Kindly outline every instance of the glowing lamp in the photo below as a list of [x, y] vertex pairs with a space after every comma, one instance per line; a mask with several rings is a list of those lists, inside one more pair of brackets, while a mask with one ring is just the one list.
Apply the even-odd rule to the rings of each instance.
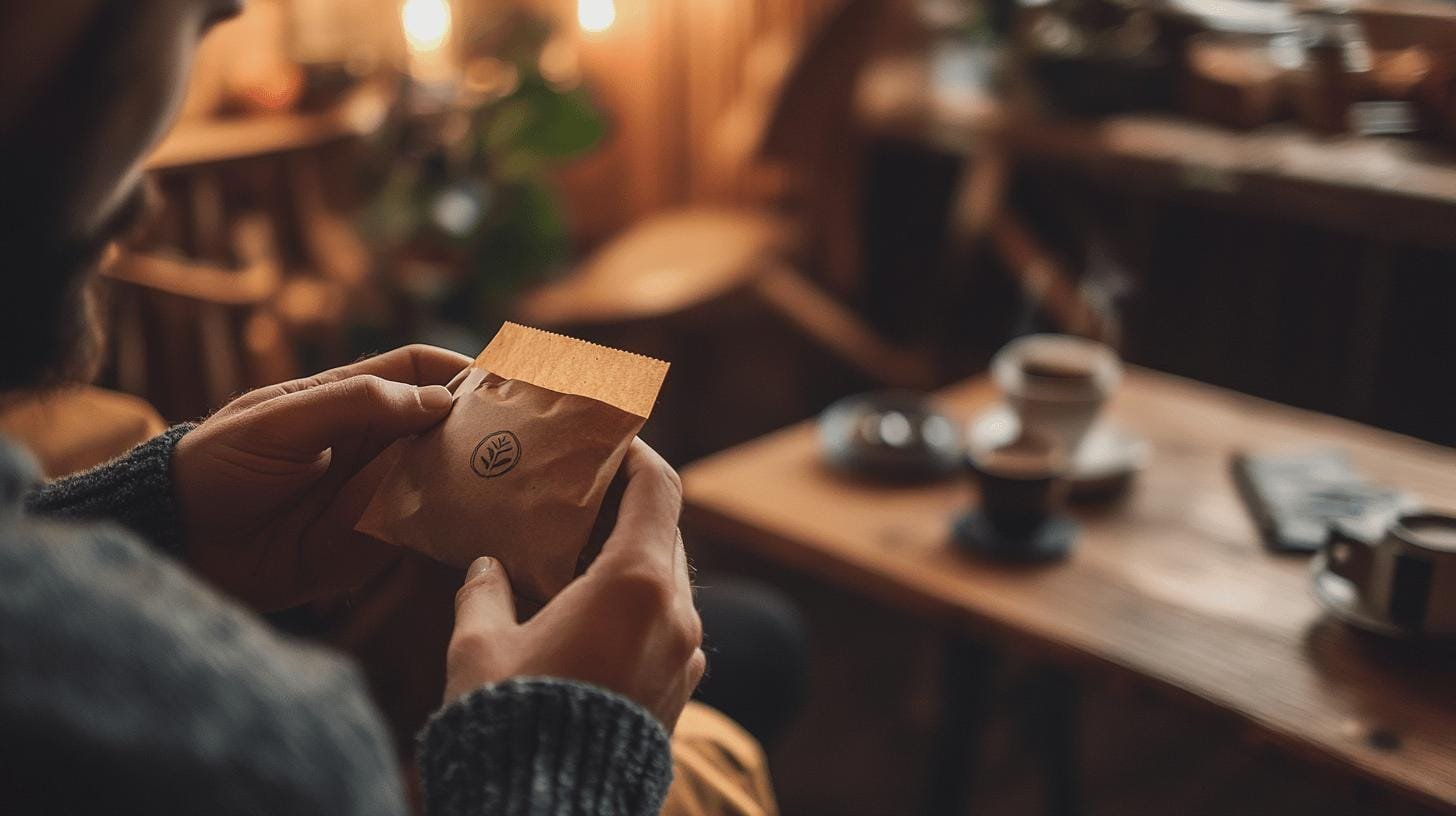
[[588, 33], [596, 34], [604, 32], [612, 26], [616, 18], [616, 10], [613, 0], [578, 0], [578, 21], [582, 30]]

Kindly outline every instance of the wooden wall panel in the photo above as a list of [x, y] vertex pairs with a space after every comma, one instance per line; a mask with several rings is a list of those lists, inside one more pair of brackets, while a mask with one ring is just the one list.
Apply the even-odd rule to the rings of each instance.
[[573, 200], [573, 223], [587, 242], [603, 239], [642, 215], [668, 207], [709, 202], [723, 195], [710, 172], [712, 134], [725, 110], [742, 90], [745, 61], [755, 44], [776, 33], [801, 34], [840, 0], [616, 0], [617, 22], [606, 32], [589, 36], [576, 28], [576, 0], [518, 0], [555, 18], [561, 31], [577, 38], [587, 77], [613, 119], [613, 138], [600, 152], [563, 171], [561, 181]]

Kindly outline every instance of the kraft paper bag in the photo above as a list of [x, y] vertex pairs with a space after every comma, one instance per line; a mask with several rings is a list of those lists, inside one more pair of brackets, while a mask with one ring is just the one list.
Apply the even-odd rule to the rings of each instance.
[[386, 474], [354, 529], [385, 542], [418, 551], [459, 568], [486, 554], [503, 562], [518, 596], [544, 604], [585, 568], [589, 560], [588, 541], [606, 493], [631, 442], [649, 416], [668, 369], [666, 362], [507, 322], [473, 364], [451, 383], [456, 403], [445, 421], [423, 434], [397, 442], [381, 456]]

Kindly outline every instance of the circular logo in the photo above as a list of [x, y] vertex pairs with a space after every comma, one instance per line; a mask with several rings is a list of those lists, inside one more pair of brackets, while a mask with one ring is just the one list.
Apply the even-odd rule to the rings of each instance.
[[471, 458], [471, 468], [478, 475], [485, 478], [493, 478], [501, 476], [513, 469], [520, 460], [521, 446], [518, 437], [512, 431], [502, 430], [487, 435], [476, 445]]

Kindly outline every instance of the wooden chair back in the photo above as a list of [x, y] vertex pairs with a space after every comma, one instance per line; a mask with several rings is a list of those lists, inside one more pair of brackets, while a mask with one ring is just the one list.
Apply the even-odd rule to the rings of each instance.
[[806, 38], [784, 69], [770, 116], [764, 124], [759, 151], [763, 158], [773, 160], [798, 160], [806, 153], [818, 153], [825, 144], [854, 129], [855, 92], [861, 72], [873, 52], [877, 32], [882, 30], [889, 6], [888, 0], [844, 0]]
[[722, 163], [724, 177], [737, 180], [739, 197], [773, 201], [790, 211], [802, 225], [813, 275], [837, 295], [849, 295], [858, 290], [861, 276], [858, 220], [862, 150], [855, 125], [856, 91], [861, 73], [870, 58], [890, 5], [889, 0], [845, 0], [804, 38], [774, 37], [755, 47], [745, 65], [744, 94], [727, 110], [715, 135], [719, 149], [728, 159]]
[[761, 201], [782, 185], [782, 174], [773, 166], [819, 152], [827, 136], [837, 138], [853, 125], [855, 85], [872, 49], [875, 31], [883, 15], [887, 0], [846, 0], [804, 35], [784, 30], [758, 41], [749, 51], [743, 64], [741, 89], [719, 119], [712, 131], [708, 167], [714, 190], [737, 201]]

